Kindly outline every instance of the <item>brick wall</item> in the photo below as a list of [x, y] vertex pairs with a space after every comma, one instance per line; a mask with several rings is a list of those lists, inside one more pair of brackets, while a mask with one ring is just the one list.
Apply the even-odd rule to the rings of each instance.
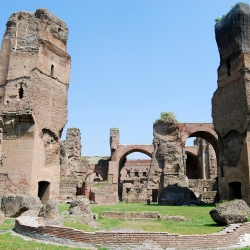
[[112, 211], [110, 212], [102, 212], [101, 214], [101, 218], [112, 219], [122, 219], [127, 220], [140, 219], [158, 219], [160, 218], [160, 214], [157, 212], [120, 212]]
[[249, 232], [250, 228], [250, 223], [245, 223], [240, 225], [233, 230], [217, 233], [205, 235], [186, 235], [170, 234], [166, 232], [96, 232], [86, 232], [65, 227], [61, 228], [50, 226], [31, 227], [23, 224], [19, 218], [17, 217], [15, 227], [16, 231], [22, 234], [45, 234], [54, 236], [59, 238], [71, 240], [75, 242], [82, 242], [95, 245], [96, 246], [117, 246], [141, 245], [146, 240], [154, 241], [163, 248], [177, 248], [181, 247], [181, 249], [208, 248], [226, 247], [237, 243], [239, 239], [239, 236]]

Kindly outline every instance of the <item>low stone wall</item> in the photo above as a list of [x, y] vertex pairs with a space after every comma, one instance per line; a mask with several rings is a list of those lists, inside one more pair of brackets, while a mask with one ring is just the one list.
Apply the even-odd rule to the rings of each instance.
[[161, 216], [160, 215], [158, 212], [102, 212], [101, 214], [101, 218], [110, 219], [117, 219], [132, 220], [149, 219], [160, 219]]
[[239, 241], [239, 237], [250, 232], [250, 223], [241, 224], [231, 230], [225, 230], [219, 233], [204, 235], [188, 235], [170, 234], [166, 232], [108, 232], [104, 231], [92, 232], [86, 232], [69, 228], [62, 227], [62, 228], [52, 226], [32, 225], [25, 225], [24, 221], [21, 220], [22, 216], [16, 219], [15, 229], [18, 233], [38, 238], [44, 235], [48, 237], [65, 240], [67, 240], [76, 244], [84, 243], [99, 247], [115, 247], [116, 249], [120, 247], [127, 248], [131, 246], [140, 246], [146, 242], [149, 241], [162, 248], [196, 249], [194, 248], [203, 249], [209, 249], [223, 247], [228, 247], [237, 244]]

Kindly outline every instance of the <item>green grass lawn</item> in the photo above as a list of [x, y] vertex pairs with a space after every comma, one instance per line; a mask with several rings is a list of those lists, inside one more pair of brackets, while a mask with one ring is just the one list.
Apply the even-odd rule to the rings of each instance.
[[9, 230], [14, 228], [15, 224], [15, 218], [6, 218], [2, 224], [0, 222], [0, 230]]
[[[211, 218], [209, 212], [214, 206], [159, 206], [157, 203], [149, 205], [138, 203], [125, 203], [121, 202], [114, 205], [91, 205], [92, 212], [98, 214], [98, 221], [101, 225], [101, 229], [120, 228], [124, 228], [137, 229], [147, 231], [176, 233], [181, 234], [203, 234], [212, 233], [220, 231], [223, 227], [217, 225]], [[176, 222], [172, 221], [150, 220], [122, 220], [102, 219], [100, 215], [102, 211], [122, 211], [141, 212], [145, 211], [152, 212], [159, 212], [162, 216], [167, 215], [173, 216], [178, 215], [184, 216], [189, 221], [182, 221]], [[0, 249], [6, 249], [10, 250], [19, 249], [45, 250], [63, 249], [73, 249], [71, 248], [47, 244], [38, 243], [33, 240], [25, 240], [9, 233], [0, 234]], [[64, 217], [64, 226], [86, 231], [95, 231], [97, 230], [85, 225], [76, 219], [71, 220], [69, 214]], [[11, 218], [7, 218], [0, 226], [0, 230], [9, 230], [14, 227], [15, 219]], [[68, 210], [69, 205], [61, 204], [59, 206], [60, 212]], [[250, 250], [250, 247], [241, 249]], [[74, 249], [81, 249], [79, 248], [72, 248]]]
[[[125, 203], [121, 202], [114, 205], [91, 205], [92, 212], [98, 214], [98, 220], [97, 220], [100, 224], [102, 229], [117, 228], [126, 228], [137, 229], [146, 231], [161, 232], [159, 231], [165, 232], [183, 234], [206, 234], [210, 233], [219, 232], [223, 227], [216, 224], [209, 215], [209, 211], [214, 207], [212, 206], [160, 206], [156, 203], [150, 205], [138, 203]], [[155, 211], [158, 212], [162, 215], [168, 215], [172, 216], [177, 215], [181, 215], [185, 217], [189, 221], [183, 221], [177, 222], [171, 221], [153, 220], [125, 220], [103, 219], [101, 217], [101, 211], [124, 211], [139, 212], [146, 211], [151, 212]], [[93, 231], [95, 230], [77, 221], [70, 221], [66, 218], [64, 221], [64, 225], [68, 227], [73, 227], [80, 230], [89, 231]], [[68, 209], [69, 205], [60, 205], [60, 210], [63, 211]]]
[[84, 248], [76, 248], [60, 246], [49, 244], [40, 243], [36, 242], [32, 239], [28, 240], [25, 240], [17, 236], [14, 236], [10, 233], [3, 233], [5, 234], [0, 234], [0, 249], [7, 250], [7, 249], [10, 250], [68, 250], [70, 249], [79, 250]]

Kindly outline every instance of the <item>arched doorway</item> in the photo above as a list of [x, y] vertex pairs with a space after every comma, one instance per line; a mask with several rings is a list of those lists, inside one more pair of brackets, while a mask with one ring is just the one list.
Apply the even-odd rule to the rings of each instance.
[[134, 150], [128, 152], [121, 157], [119, 165], [118, 182], [118, 196], [120, 201], [133, 202], [139, 202], [143, 201], [144, 203], [147, 198], [147, 191], [146, 187], [147, 187], [148, 174], [150, 166], [151, 160], [151, 155], [138, 150], [134, 151]]
[[45, 181], [41, 181], [39, 182], [38, 183], [38, 196], [40, 199], [42, 203], [42, 204], [46, 203], [46, 202], [49, 198], [50, 182]]

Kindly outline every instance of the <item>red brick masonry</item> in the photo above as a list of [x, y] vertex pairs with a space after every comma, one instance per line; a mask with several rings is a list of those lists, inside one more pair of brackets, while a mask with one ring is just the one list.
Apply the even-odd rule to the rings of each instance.
[[206, 249], [209, 248], [226, 247], [237, 244], [240, 236], [250, 232], [250, 223], [240, 224], [232, 230], [225, 230], [219, 233], [200, 235], [188, 235], [170, 234], [166, 232], [97, 232], [86, 232], [70, 228], [50, 226], [39, 226], [37, 227], [24, 225], [17, 217], [15, 227], [16, 231], [22, 234], [38, 234], [42, 235], [44, 234], [51, 235], [58, 238], [67, 239], [77, 242], [81, 242], [95, 245], [96, 246], [119, 246], [140, 245], [146, 240], [154, 241], [159, 244], [163, 248], [174, 248], [189, 249], [202, 248]]

